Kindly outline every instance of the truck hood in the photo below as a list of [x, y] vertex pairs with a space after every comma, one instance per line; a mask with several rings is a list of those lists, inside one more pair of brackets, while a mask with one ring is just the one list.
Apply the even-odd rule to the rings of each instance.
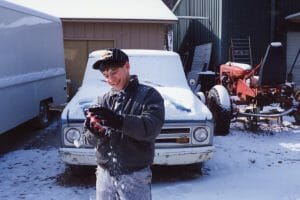
[[[212, 120], [212, 115], [208, 108], [193, 94], [189, 88], [167, 87], [153, 87], [161, 94], [164, 99], [165, 111], [165, 120], [176, 121], [185, 121], [190, 120], [194, 121], [203, 120]], [[106, 90], [102, 88], [96, 87], [81, 87], [77, 93], [68, 104], [65, 108], [62, 114], [62, 119], [77, 120], [84, 120], [84, 116], [83, 111], [84, 109], [96, 104], [99, 96], [103, 95]]]

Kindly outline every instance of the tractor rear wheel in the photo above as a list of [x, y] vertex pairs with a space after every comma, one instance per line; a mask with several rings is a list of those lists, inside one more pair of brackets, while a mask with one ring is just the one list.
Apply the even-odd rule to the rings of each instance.
[[[297, 112], [296, 110], [293, 114], [295, 120], [295, 124], [298, 125], [300, 124], [300, 110], [298, 107]], [[299, 102], [300, 102], [300, 89], [297, 89], [295, 92], [294, 96], [296, 101]]]
[[214, 130], [214, 134], [216, 135], [220, 135], [224, 136], [229, 134], [230, 124], [232, 113], [232, 108], [229, 94], [227, 90], [224, 86], [220, 85], [216, 85], [209, 91], [208, 98], [208, 107], [212, 113], [214, 120], [215, 125]]

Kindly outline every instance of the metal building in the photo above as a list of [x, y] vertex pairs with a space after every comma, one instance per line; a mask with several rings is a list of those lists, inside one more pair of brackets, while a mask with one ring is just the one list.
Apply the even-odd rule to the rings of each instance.
[[[179, 17], [179, 24], [174, 25], [174, 50], [179, 52], [184, 57], [187, 53], [189, 57], [187, 64], [187, 68], [191, 63], [191, 55], [193, 55], [193, 50], [196, 45], [212, 42], [213, 46], [211, 66], [217, 67], [219, 64], [229, 61], [229, 49], [231, 38], [245, 38], [250, 36], [251, 40], [253, 63], [256, 64], [260, 61], [264, 54], [266, 48], [270, 41], [271, 29], [271, 12], [272, 4], [271, 0], [216, 0], [179, 0], [173, 9], [174, 13]], [[190, 16], [205, 17], [202, 19], [181, 19], [181, 16]]]
[[141, 49], [164, 49], [166, 41], [165, 35], [167, 24], [177, 23], [177, 18], [167, 7], [161, 0], [75, 0], [44, 0], [40, 1], [32, 0], [9, 0], [9, 1], [59, 17], [62, 21], [63, 27], [67, 78], [71, 80], [70, 89], [71, 96], [76, 92], [82, 81], [88, 54], [93, 50], [113, 47], [118, 48]]
[[300, 87], [300, 56], [295, 62], [296, 55], [300, 48], [300, 0], [276, 0], [276, 6], [275, 25], [274, 36], [275, 40], [282, 41], [286, 50], [286, 60], [288, 73], [292, 67], [295, 61], [293, 73], [293, 78], [298, 88]]
[[300, 12], [293, 14], [286, 17], [286, 24], [287, 28], [286, 33], [286, 59], [288, 71], [293, 71], [293, 80], [296, 84], [296, 88], [300, 88], [300, 37]]

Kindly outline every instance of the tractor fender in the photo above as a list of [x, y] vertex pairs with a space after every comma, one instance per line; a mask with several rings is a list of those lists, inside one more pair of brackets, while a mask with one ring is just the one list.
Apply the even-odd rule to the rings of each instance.
[[226, 136], [229, 132], [231, 119], [232, 117], [232, 111], [231, 102], [229, 94], [227, 90], [224, 86], [220, 85], [216, 85], [212, 87], [208, 94], [207, 103], [207, 104], [214, 118], [214, 135], [221, 135]]
[[215, 85], [211, 90], [215, 89], [219, 97], [219, 101], [220, 105], [223, 109], [229, 110], [233, 109], [231, 107], [231, 101], [230, 96], [226, 88], [222, 85]]

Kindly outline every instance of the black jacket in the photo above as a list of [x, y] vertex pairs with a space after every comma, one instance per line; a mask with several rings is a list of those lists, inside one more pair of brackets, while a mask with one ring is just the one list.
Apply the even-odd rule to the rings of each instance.
[[126, 173], [146, 167], [152, 164], [154, 156], [154, 148], [155, 139], [160, 132], [164, 122], [164, 101], [160, 94], [153, 88], [139, 83], [136, 76], [131, 76], [128, 86], [121, 92], [112, 90], [102, 96], [99, 100], [99, 105], [106, 107], [124, 116], [123, 126], [121, 131], [111, 130], [110, 135], [108, 140], [102, 140], [100, 137], [96, 146], [97, 150], [96, 155], [98, 164], [111, 171], [112, 174]]

